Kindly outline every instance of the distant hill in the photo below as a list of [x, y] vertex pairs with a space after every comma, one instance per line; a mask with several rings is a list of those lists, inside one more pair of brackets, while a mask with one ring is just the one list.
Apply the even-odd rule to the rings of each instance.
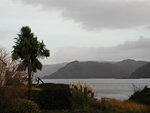
[[115, 62], [109, 63], [103, 62], [105, 63], [98, 62], [94, 62], [90, 61], [84, 62], [75, 61], [67, 64], [63, 67], [59, 69], [55, 72], [51, 74], [48, 75], [50, 76], [46, 76], [43, 78], [128, 78], [130, 74], [136, 70], [138, 68], [148, 63], [149, 62], [143, 61], [137, 61], [129, 59], [118, 62], [114, 63]]
[[126, 72], [120, 67], [114, 64], [108, 63], [102, 63], [89, 61], [87, 62], [81, 62], [76, 61], [72, 62], [68, 64], [64, 67], [60, 69], [54, 73], [49, 76], [51, 78], [110, 78], [123, 77], [123, 75], [126, 75]]
[[59, 64], [45, 65], [43, 65], [42, 71], [39, 71], [35, 74], [40, 77], [48, 76], [53, 73], [57, 71], [59, 69], [65, 66], [67, 63], [59, 63]]
[[127, 73], [127, 75], [130, 75], [132, 73], [138, 68], [148, 63], [147, 61], [138, 61], [130, 59], [128, 59], [115, 63], [117, 65], [124, 69]]
[[147, 63], [147, 64], [143, 66], [138, 68], [139, 69], [134, 70], [136, 71], [131, 74], [131, 78], [150, 78], [150, 63]]

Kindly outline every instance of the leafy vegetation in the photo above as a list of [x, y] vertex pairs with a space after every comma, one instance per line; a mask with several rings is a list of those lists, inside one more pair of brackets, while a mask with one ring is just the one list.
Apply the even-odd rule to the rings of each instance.
[[90, 102], [94, 97], [94, 92], [91, 87], [90, 85], [79, 83], [81, 82], [76, 82], [78, 83], [75, 83], [70, 86], [72, 97], [72, 109], [77, 109], [82, 108], [88, 106]]
[[[74, 83], [76, 84], [71, 85], [72, 102], [72, 109], [70, 110], [57, 110], [55, 111], [51, 110], [47, 111], [43, 110], [42, 113], [54, 113], [52, 112], [61, 113], [149, 113], [150, 111], [150, 107], [139, 103], [134, 102], [130, 100], [118, 101], [120, 100], [110, 99], [95, 99], [94, 96], [92, 88], [89, 85], [80, 83], [81, 82]], [[143, 88], [145, 89], [143, 90], [149, 90], [147, 89]]]
[[38, 98], [34, 97], [32, 98], [36, 98], [35, 101], [39, 104], [42, 109], [52, 109], [50, 110], [58, 109], [56, 110], [60, 109], [58, 110], [63, 109], [70, 109], [71, 107], [72, 102], [71, 100], [72, 96], [71, 98], [71, 94], [70, 90], [69, 85], [61, 84], [45, 84], [38, 86], [41, 87], [41, 90], [37, 91], [34, 91], [34, 93], [37, 97]]
[[135, 92], [133, 92], [135, 93], [131, 95], [129, 99], [131, 101], [133, 101], [141, 104], [150, 105], [150, 87], [149, 89], [146, 85], [145, 88], [143, 90], [139, 90]]
[[[149, 113], [150, 111], [150, 107], [148, 106], [143, 105], [128, 101], [120, 101], [113, 99], [111, 100], [106, 100], [105, 103], [103, 103], [99, 102], [101, 103], [97, 105], [101, 106], [105, 106], [105, 109], [99, 108], [100, 109], [95, 109], [91, 107], [86, 107], [78, 109], [77, 109], [70, 111], [59, 111], [61, 110], [57, 111], [44, 111], [41, 113], [55, 113], [53, 112], [60, 113]], [[100, 99], [99, 101], [101, 101]], [[105, 105], [102, 105], [103, 104]]]
[[120, 101], [113, 99], [109, 100], [106, 100], [104, 104], [105, 106], [105, 110], [103, 110], [108, 112], [109, 113], [113, 113], [111, 112], [116, 113], [149, 113], [150, 111], [150, 107], [139, 104], [129, 101]]
[[13, 45], [12, 58], [13, 60], [17, 60], [20, 59], [21, 61], [20, 67], [21, 66], [23, 70], [27, 70], [28, 72], [28, 97], [30, 100], [31, 95], [32, 79], [31, 81], [34, 72], [38, 71], [36, 70], [40, 70], [42, 69], [42, 65], [40, 61], [39, 62], [38, 58], [43, 57], [48, 57], [49, 55], [49, 49], [48, 51], [45, 47], [45, 43], [44, 45], [43, 41], [41, 42], [38, 41], [36, 36], [34, 36], [34, 33], [32, 33], [31, 29], [27, 26], [21, 28], [20, 33], [16, 39], [15, 37], [16, 41], [14, 47]]
[[38, 105], [32, 101], [24, 99], [19, 99], [21, 100], [17, 100], [19, 101], [15, 104], [17, 104], [15, 108], [15, 112], [18, 113], [39, 113], [40, 111]]

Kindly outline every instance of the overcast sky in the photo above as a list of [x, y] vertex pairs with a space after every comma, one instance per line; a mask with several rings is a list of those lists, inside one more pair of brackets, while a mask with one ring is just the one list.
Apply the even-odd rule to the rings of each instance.
[[133, 59], [142, 60], [146, 60], [150, 61], [150, 12], [150, 0], [0, 0], [0, 47], [4, 47], [11, 52], [14, 39], [22, 26], [30, 26], [32, 30], [36, 35], [41, 42], [42, 39], [47, 46], [47, 48], [51, 50], [51, 57], [45, 60], [42, 60], [44, 64], [50, 64], [63, 62], [67, 62], [75, 60], [84, 61], [82, 60], [108, 61], [121, 60], [129, 58]]

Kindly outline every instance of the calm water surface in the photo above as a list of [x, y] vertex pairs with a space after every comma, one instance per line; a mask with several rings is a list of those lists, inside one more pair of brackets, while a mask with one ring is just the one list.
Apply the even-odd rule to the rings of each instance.
[[69, 84], [79, 81], [83, 83], [85, 83], [90, 84], [93, 88], [95, 92], [95, 96], [99, 98], [105, 98], [103, 97], [110, 98], [114, 98], [123, 100], [124, 99], [128, 99], [131, 94], [136, 90], [142, 89], [145, 85], [150, 85], [150, 79], [44, 79], [42, 80], [46, 83], [62, 83]]

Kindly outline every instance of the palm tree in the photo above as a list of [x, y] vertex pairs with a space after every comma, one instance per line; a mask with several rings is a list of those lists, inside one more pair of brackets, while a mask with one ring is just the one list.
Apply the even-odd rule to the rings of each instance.
[[36, 36], [32, 33], [30, 28], [27, 26], [25, 26], [21, 28], [20, 33], [19, 33], [17, 38], [15, 38], [16, 42], [15, 40], [15, 45], [13, 46], [12, 57], [13, 60], [21, 60], [21, 65], [25, 71], [26, 69], [28, 73], [28, 99], [31, 99], [31, 94], [32, 82], [33, 72], [34, 74], [37, 70], [41, 70], [42, 68], [42, 64], [38, 59], [42, 57], [48, 57], [50, 55], [49, 50], [45, 48], [45, 44], [42, 42], [44, 41], [40, 42], [38, 41]]

